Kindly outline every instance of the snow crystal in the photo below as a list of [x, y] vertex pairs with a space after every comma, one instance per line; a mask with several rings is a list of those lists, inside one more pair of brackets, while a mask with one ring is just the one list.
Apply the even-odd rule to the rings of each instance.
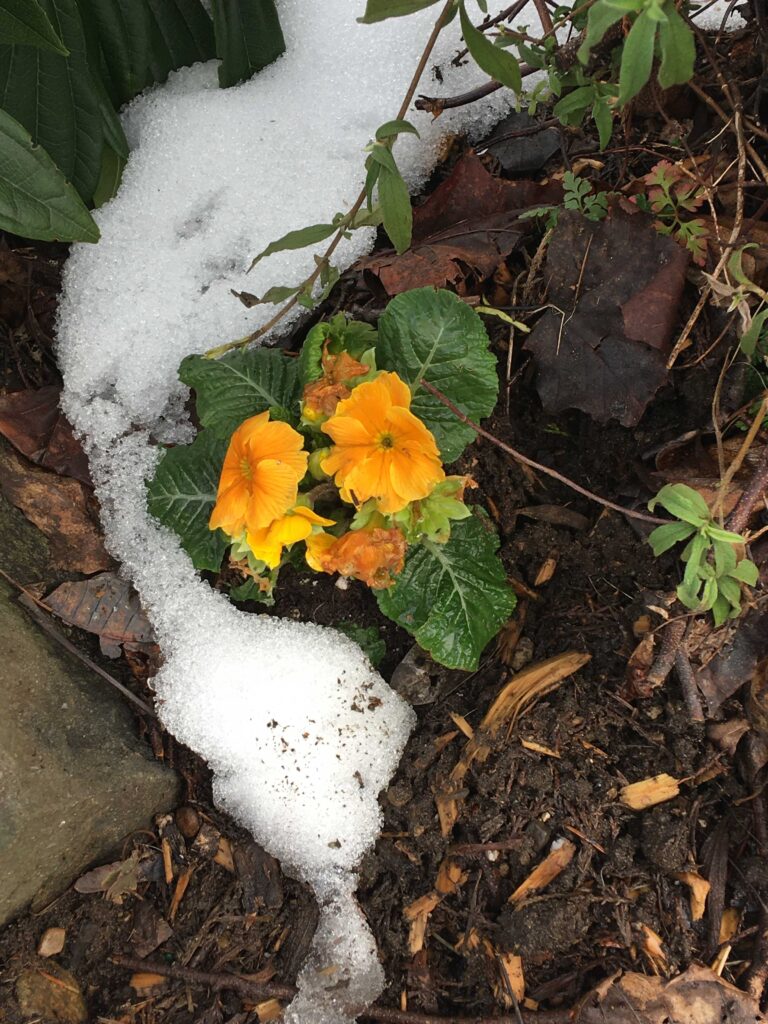
[[[123, 116], [132, 151], [118, 197], [95, 214], [103, 237], [97, 246], [76, 245], [66, 267], [59, 331], [59, 356], [65, 379], [64, 407], [87, 447], [109, 547], [134, 582], [158, 635], [165, 662], [155, 681], [159, 714], [169, 730], [208, 760], [215, 774], [215, 796], [284, 866], [312, 884], [321, 908], [320, 924], [288, 1020], [319, 1024], [350, 1020], [384, 985], [373, 938], [354, 900], [355, 867], [378, 833], [380, 818], [377, 796], [392, 775], [413, 723], [413, 712], [382, 680], [356, 645], [330, 629], [240, 612], [199, 578], [175, 537], [146, 512], [145, 480], [153, 475], [159, 442], [190, 440], [177, 368], [183, 357], [254, 331], [273, 311], [243, 308], [230, 289], [262, 293], [272, 285], [297, 283], [315, 266], [306, 249], [272, 256], [247, 275], [250, 259], [275, 237], [348, 208], [362, 186], [364, 146], [379, 124], [394, 117], [439, 7], [371, 27], [356, 24], [363, 2], [278, 0], [287, 54], [252, 81], [230, 90], [218, 90], [215, 62], [183, 70], [132, 103]], [[441, 137], [461, 125], [476, 137], [508, 110], [509, 93], [500, 92], [486, 100], [435, 120], [410, 112], [423, 138], [403, 137], [395, 151], [410, 185], [419, 187], [437, 159]], [[441, 65], [443, 84], [428, 69], [418, 91], [436, 95], [463, 92], [485, 78], [472, 64], [453, 67], [459, 31], [456, 22], [443, 33], [429, 66]], [[357, 233], [337, 249], [337, 262], [345, 267], [371, 247], [372, 231]]]

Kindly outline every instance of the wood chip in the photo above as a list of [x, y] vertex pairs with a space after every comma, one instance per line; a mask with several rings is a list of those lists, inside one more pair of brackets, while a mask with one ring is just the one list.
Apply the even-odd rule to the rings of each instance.
[[166, 976], [152, 972], [140, 972], [132, 975], [129, 985], [138, 992], [153, 988], [165, 984], [168, 980]]
[[37, 950], [38, 955], [45, 958], [61, 953], [64, 947], [66, 936], [66, 932], [64, 928], [58, 927], [53, 927], [45, 930], [42, 935]]
[[553, 881], [570, 863], [576, 851], [576, 845], [569, 840], [562, 840], [516, 889], [509, 898], [508, 902], [518, 904], [533, 891], [543, 889]]
[[674, 877], [688, 886], [690, 890], [690, 905], [692, 921], [700, 921], [703, 917], [707, 898], [711, 887], [709, 882], [696, 872], [688, 871], [676, 873]]
[[674, 798], [679, 794], [679, 782], [667, 774], [663, 773], [623, 787], [620, 791], [619, 798], [622, 804], [630, 809], [639, 811]]
[[472, 727], [463, 716], [453, 712], [449, 712], [449, 716], [462, 733], [470, 740], [474, 735], [474, 731]]
[[170, 921], [174, 920], [194, 870], [192, 867], [187, 867], [181, 873], [178, 878], [169, 910], [168, 916]]
[[462, 869], [458, 862], [450, 858], [446, 858], [442, 862], [439, 869], [435, 886], [437, 893], [441, 895], [449, 895], [455, 893], [458, 889], [468, 878], [468, 873]]
[[281, 1017], [284, 1008], [278, 999], [270, 999], [263, 1002], [256, 1004], [254, 1008], [257, 1014], [260, 1024], [265, 1024], [270, 1021], [276, 1020]]
[[718, 941], [719, 944], [728, 943], [737, 934], [740, 927], [742, 911], [738, 908], [734, 907], [724, 909], [720, 923]]
[[536, 742], [528, 740], [521, 740], [521, 745], [526, 749], [552, 758], [561, 759], [561, 755], [550, 748]]
[[641, 935], [641, 948], [651, 961], [653, 965], [659, 969], [665, 968], [667, 964], [667, 959], [663, 947], [663, 941], [659, 935], [645, 923], [640, 923], [639, 928]]
[[430, 915], [441, 901], [441, 896], [437, 892], [433, 891], [416, 900], [404, 909], [405, 919], [410, 922], [409, 937], [409, 949], [412, 954], [416, 954], [423, 949], [426, 929]]
[[222, 836], [220, 839], [217, 851], [213, 858], [214, 862], [223, 867], [231, 873], [235, 874], [235, 867], [232, 849], [228, 839]]
[[545, 560], [540, 567], [534, 582], [534, 586], [538, 587], [550, 581], [554, 575], [557, 565], [557, 560], [550, 557]]
[[510, 996], [510, 991], [513, 995], [519, 1004], [524, 1000], [525, 992], [525, 983], [522, 957], [511, 953], [497, 953], [499, 964], [503, 974], [501, 990], [501, 1002], [507, 1007], [512, 1006], [514, 1001]]

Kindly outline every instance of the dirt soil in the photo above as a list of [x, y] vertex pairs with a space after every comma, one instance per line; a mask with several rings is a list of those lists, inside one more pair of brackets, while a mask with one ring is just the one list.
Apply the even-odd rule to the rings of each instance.
[[[587, 501], [560, 483], [524, 469], [491, 443], [482, 439], [469, 449], [458, 468], [478, 481], [474, 499], [489, 511], [502, 537], [502, 559], [519, 595], [518, 613], [471, 674], [432, 667], [416, 708], [419, 720], [389, 789], [381, 795], [383, 834], [360, 868], [359, 900], [375, 935], [388, 980], [380, 1005], [448, 1018], [514, 1015], [504, 968], [520, 956], [525, 978], [525, 1011], [569, 1009], [595, 984], [623, 969], [671, 978], [694, 963], [711, 964], [727, 938], [724, 978], [736, 984], [750, 965], [768, 897], [763, 802], [749, 746], [715, 743], [712, 724], [748, 720], [738, 685], [705, 722], [693, 720], [674, 672], [662, 685], [640, 693], [628, 678], [627, 663], [641, 640], [665, 621], [658, 613], [679, 583], [679, 563], [672, 552], [656, 560], [645, 540], [650, 527]], [[153, 749], [181, 771], [187, 792], [174, 822], [128, 838], [117, 860], [136, 852], [145, 868], [140, 883], [117, 898], [70, 890], [45, 910], [21, 917], [0, 934], [0, 1020], [12, 1024], [24, 1020], [17, 997], [19, 980], [30, 968], [51, 968], [35, 951], [46, 928], [65, 928], [66, 946], [55, 962], [71, 974], [86, 999], [89, 1020], [212, 1024], [270, 1019], [262, 998], [216, 987], [194, 972], [237, 973], [262, 984], [292, 985], [310, 943], [317, 912], [307, 888], [288, 878], [233, 822], [212, 807], [208, 768], [146, 720], [137, 720]], [[714, 355], [690, 369], [673, 372], [635, 428], [596, 422], [583, 412], [543, 412], [529, 355], [516, 351], [508, 378], [506, 330], [495, 324], [491, 331], [503, 386], [497, 410], [485, 427], [499, 438], [613, 501], [641, 509], [659, 486], [654, 452], [691, 431], [705, 447], [711, 436], [711, 399], [722, 364]], [[515, 728], [499, 737], [486, 760], [474, 762], [460, 790], [460, 817], [450, 836], [443, 835], [436, 805], [467, 741], [460, 728], [475, 728], [512, 672], [570, 651], [587, 653], [591, 660], [526, 709]], [[282, 575], [273, 613], [325, 624], [376, 626], [387, 647], [381, 670], [387, 680], [413, 645], [407, 634], [382, 617], [366, 587], [289, 569]], [[15, 306], [5, 314], [5, 391], [51, 383], [50, 349]], [[681, 781], [679, 795], [647, 810], [632, 811], [619, 800], [621, 787], [664, 773]], [[575, 855], [553, 881], [520, 903], [509, 898], [553, 847], [572, 842]], [[434, 902], [422, 943], [414, 940], [407, 910], [434, 890], [445, 861], [457, 865], [455, 883]], [[144, 697], [152, 658], [136, 654], [131, 666], [104, 663]], [[703, 915], [693, 914], [691, 878], [705, 878], [712, 888]], [[176, 979], [163, 978], [120, 957], [180, 968]], [[174, 878], [166, 883], [161, 853], [164, 835], [173, 850]], [[713, 319], [697, 342], [702, 352], [721, 326]], [[77, 638], [91, 657], [99, 657], [92, 637]], [[190, 869], [189, 885], [179, 898], [178, 878]], [[359, 297], [359, 284], [349, 277], [341, 285]], [[161, 919], [169, 922], [173, 932], [159, 942]], [[367, 295], [365, 313], [373, 318], [377, 300]], [[615, 158], [605, 175], [626, 173]], [[733, 409], [746, 398], [734, 383]], [[55, 288], [55, 266], [49, 263], [49, 291]], [[689, 288], [682, 312], [696, 300]]]

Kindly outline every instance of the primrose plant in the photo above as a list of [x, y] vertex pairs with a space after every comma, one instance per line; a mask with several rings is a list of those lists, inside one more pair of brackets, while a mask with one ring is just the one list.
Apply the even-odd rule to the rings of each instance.
[[475, 669], [482, 650], [511, 614], [515, 601], [497, 553], [498, 538], [486, 515], [464, 501], [476, 483], [464, 473], [447, 473], [444, 465], [455, 462], [476, 435], [434, 393], [435, 388], [474, 421], [491, 413], [498, 394], [498, 379], [485, 328], [476, 313], [452, 293], [424, 287], [393, 298], [375, 328], [339, 315], [312, 328], [297, 359], [273, 348], [234, 352], [217, 361], [193, 355], [182, 362], [180, 378], [194, 389], [201, 431], [191, 445], [167, 450], [149, 487], [149, 510], [177, 533], [197, 568], [217, 572], [233, 600], [271, 603], [281, 568], [287, 564], [360, 581], [374, 591], [381, 611], [413, 634], [420, 645], [446, 666]]
[[689, 610], [701, 612], [711, 611], [717, 626], [741, 613], [742, 585], [754, 586], [758, 578], [758, 570], [755, 564], [743, 556], [745, 542], [741, 535], [725, 530], [717, 525], [704, 498], [695, 490], [683, 484], [671, 484], [663, 487], [648, 505], [652, 511], [659, 503], [677, 520], [657, 527], [648, 538], [656, 556], [672, 548], [677, 542], [688, 541], [680, 556], [685, 565], [683, 580], [677, 589], [677, 597]]

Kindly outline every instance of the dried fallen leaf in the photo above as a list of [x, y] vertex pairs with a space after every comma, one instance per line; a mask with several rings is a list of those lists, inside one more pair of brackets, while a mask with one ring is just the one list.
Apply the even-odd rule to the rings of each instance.
[[739, 741], [750, 729], [750, 722], [744, 718], [734, 718], [723, 722], [711, 722], [707, 728], [707, 735], [711, 741], [731, 756], [735, 754]]
[[692, 921], [700, 921], [703, 917], [707, 898], [711, 887], [709, 882], [696, 872], [688, 871], [676, 873], [674, 877], [686, 884], [690, 890], [690, 904]]
[[627, 428], [636, 425], [654, 394], [667, 378], [665, 356], [677, 320], [689, 254], [671, 239], [658, 234], [646, 214], [632, 215], [616, 207], [602, 222], [590, 222], [576, 212], [561, 213], [550, 243], [546, 263], [549, 302], [554, 307], [545, 312], [524, 344], [534, 355], [537, 371], [536, 387], [547, 411], [555, 412], [577, 407], [602, 423], [615, 418]]
[[576, 850], [575, 844], [565, 839], [556, 842], [548, 855], [527, 877], [510, 896], [508, 902], [515, 904], [521, 903], [525, 897], [536, 891], [543, 889], [559, 876], [572, 860]]
[[400, 255], [385, 253], [363, 261], [362, 268], [367, 278], [377, 278], [389, 296], [414, 288], [425, 286], [460, 286], [471, 271], [478, 280], [488, 277], [517, 246], [530, 227], [531, 221], [519, 221], [519, 214], [530, 207], [559, 201], [562, 193], [560, 185], [543, 185], [528, 181], [508, 181], [491, 175], [476, 155], [468, 154], [457, 162], [451, 174], [414, 213], [413, 241], [411, 247]]
[[36, 390], [27, 390], [0, 396], [0, 433], [7, 438], [16, 449], [33, 462], [60, 475], [72, 477], [91, 487], [87, 458], [79, 442], [75, 439], [71, 426], [59, 408], [61, 389], [56, 386], [47, 386]]
[[153, 630], [140, 604], [138, 596], [129, 582], [112, 573], [102, 573], [83, 581], [63, 583], [45, 598], [45, 605], [66, 623], [98, 635], [102, 652], [109, 657], [119, 657], [123, 643], [134, 645], [151, 644], [154, 640]]
[[667, 774], [663, 773], [625, 786], [620, 790], [619, 797], [622, 804], [633, 810], [639, 811], [676, 797], [679, 793], [679, 782]]
[[76, 480], [59, 476], [31, 465], [4, 444], [0, 449], [0, 489], [6, 498], [20, 509], [28, 519], [36, 525], [48, 539], [54, 564], [60, 568], [90, 574], [109, 568], [111, 561], [104, 547], [100, 532], [88, 509], [88, 493], [83, 484]]
[[59, 927], [52, 927], [45, 930], [42, 935], [38, 945], [37, 952], [39, 956], [46, 958], [57, 955], [62, 952], [65, 943], [66, 935], [66, 929]]
[[575, 1017], [577, 1024], [648, 1024], [752, 1024], [765, 1020], [756, 1001], [749, 995], [723, 980], [707, 968], [693, 965], [682, 974], [670, 980], [630, 972], [617, 979], [610, 979], [601, 985], [583, 1001]]
[[159, 854], [143, 858], [138, 850], [134, 850], [126, 860], [103, 865], [86, 872], [75, 881], [74, 890], [82, 894], [104, 892], [109, 900], [117, 904], [122, 904], [124, 895], [135, 893], [139, 881], [147, 877], [155, 860], [160, 860]]
[[756, 673], [759, 663], [768, 656], [768, 614], [750, 610], [739, 622], [739, 627], [731, 641], [703, 667], [697, 673], [697, 683], [706, 701], [707, 717], [712, 717], [723, 702], [733, 695], [743, 684], [750, 681]]

